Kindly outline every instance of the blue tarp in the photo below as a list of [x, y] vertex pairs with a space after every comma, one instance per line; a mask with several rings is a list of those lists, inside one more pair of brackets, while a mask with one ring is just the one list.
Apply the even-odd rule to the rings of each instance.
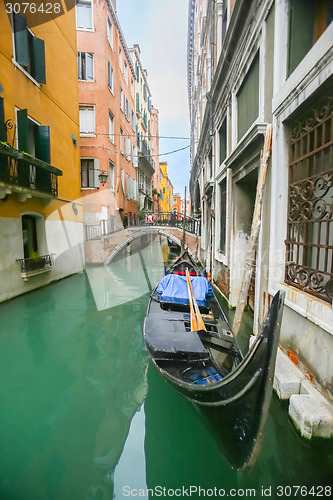
[[[159, 284], [156, 290], [160, 297], [161, 301], [185, 304], [189, 304], [187, 283], [186, 280], [186, 276], [181, 275], [169, 274], [164, 277]], [[198, 305], [204, 306], [206, 303], [206, 298], [213, 295], [213, 291], [209, 282], [205, 277], [199, 276], [192, 276], [190, 277], [193, 289]]]

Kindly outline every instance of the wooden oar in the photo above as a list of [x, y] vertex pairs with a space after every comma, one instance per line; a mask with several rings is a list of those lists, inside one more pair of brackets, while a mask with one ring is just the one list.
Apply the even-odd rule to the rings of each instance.
[[190, 317], [191, 331], [195, 331], [199, 330], [197, 320], [193, 305], [192, 299], [191, 286], [190, 279], [188, 271], [188, 268], [186, 268], [186, 276], [188, 292], [189, 297], [190, 313]]
[[[188, 268], [186, 268], [186, 275], [189, 297], [191, 316], [191, 326], [192, 324], [192, 311], [195, 318], [195, 323], [196, 329], [194, 330], [191, 328], [192, 331], [202, 330], [206, 330], [206, 328], [199, 309], [195, 296], [189, 274]], [[194, 305], [194, 309], [193, 311], [193, 307]]]

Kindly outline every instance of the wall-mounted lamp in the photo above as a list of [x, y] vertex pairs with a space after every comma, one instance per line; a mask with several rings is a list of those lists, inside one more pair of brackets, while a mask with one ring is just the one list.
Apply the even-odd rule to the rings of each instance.
[[101, 171], [99, 175], [98, 175], [100, 183], [103, 185], [107, 182], [108, 175], [104, 170], [102, 171]]

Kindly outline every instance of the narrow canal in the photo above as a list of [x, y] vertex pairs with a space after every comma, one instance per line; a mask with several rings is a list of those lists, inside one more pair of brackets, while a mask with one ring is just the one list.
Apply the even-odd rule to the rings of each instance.
[[[236, 497], [255, 496], [311, 498], [328, 496], [333, 467], [333, 451], [327, 444], [306, 444], [297, 435], [287, 416], [287, 408], [273, 398], [261, 454], [254, 468], [246, 474], [231, 469], [190, 404], [175, 393], [159, 375], [150, 363], [142, 341], [141, 328], [149, 293], [149, 281], [154, 285], [163, 271], [163, 253], [166, 248], [165, 242], [155, 242], [142, 250], [142, 256], [147, 266], [148, 276], [144, 272], [139, 254], [128, 255], [107, 267], [99, 266], [0, 305], [1, 328], [0, 343], [0, 500], [104, 500], [147, 496], [147, 487], [154, 491], [149, 496], [177, 496], [197, 498], [217, 494]], [[243, 333], [243, 345], [247, 343], [249, 329]]]

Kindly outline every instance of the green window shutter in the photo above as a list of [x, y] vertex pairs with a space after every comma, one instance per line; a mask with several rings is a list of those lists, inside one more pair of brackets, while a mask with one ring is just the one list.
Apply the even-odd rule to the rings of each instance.
[[258, 117], [259, 113], [259, 53], [255, 58], [237, 95], [238, 119], [238, 140], [242, 137]]
[[27, 152], [28, 150], [28, 122], [27, 109], [22, 109], [24, 110], [19, 110], [17, 113], [18, 127], [18, 140], [19, 150]]
[[45, 54], [45, 44], [43, 40], [32, 36], [31, 40], [31, 72], [33, 77], [40, 83], [45, 84], [46, 82]]
[[7, 138], [5, 121], [4, 106], [4, 100], [1, 96], [0, 99], [0, 141], [5, 142], [6, 142]]
[[51, 160], [50, 153], [50, 126], [37, 126], [35, 136], [35, 157], [49, 164]]
[[18, 14], [14, 14], [14, 28], [15, 50], [15, 58], [18, 63], [23, 66], [29, 66], [30, 61], [29, 52], [28, 35], [26, 19], [25, 17]]
[[223, 163], [226, 158], [227, 154], [227, 143], [226, 122], [226, 118], [223, 122], [221, 127], [219, 131], [219, 161], [220, 165]]
[[316, 2], [312, 0], [294, 0], [290, 1], [289, 22], [288, 73], [288, 77], [292, 73], [313, 45], [313, 35], [316, 10]]

